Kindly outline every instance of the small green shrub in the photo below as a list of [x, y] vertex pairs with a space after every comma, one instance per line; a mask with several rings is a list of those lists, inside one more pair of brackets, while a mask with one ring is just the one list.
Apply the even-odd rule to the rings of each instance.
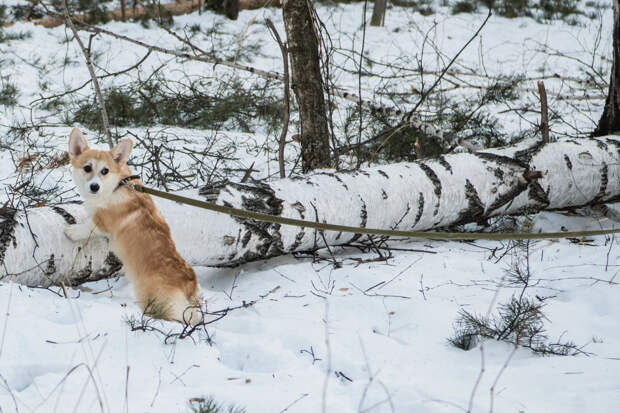
[[527, 348], [538, 354], [545, 355], [575, 355], [585, 353], [574, 343], [569, 341], [563, 342], [550, 343], [545, 332], [544, 324], [545, 316], [542, 311], [545, 303], [525, 296], [513, 296], [505, 303], [499, 304], [497, 314], [489, 317], [473, 314], [464, 309], [460, 310], [454, 328], [454, 335], [447, 340], [453, 345], [464, 350], [468, 350], [475, 347], [480, 337], [502, 341]]
[[456, 2], [452, 7], [452, 13], [454, 14], [465, 13], [471, 13], [477, 10], [477, 6], [476, 2], [469, 1], [465, 0], [463, 0]]
[[210, 397], [204, 397], [192, 398], [189, 402], [190, 408], [193, 413], [247, 413], [247, 410], [244, 408], [233, 406], [233, 405], [226, 407], [216, 402], [213, 397], [209, 396]]
[[13, 106], [17, 104], [17, 100], [18, 92], [16, 85], [7, 77], [2, 77], [0, 80], [0, 105], [9, 106]]
[[[452, 14], [465, 13], [471, 13], [476, 11], [480, 8], [491, 8], [495, 14], [508, 18], [525, 17], [535, 17], [540, 20], [547, 20], [566, 19], [570, 16], [584, 15], [584, 12], [579, 9], [579, 0], [460, 0], [452, 2], [446, 2], [446, 4], [452, 4]], [[587, 2], [584, 7], [597, 9], [600, 4], [593, 2]]]
[[27, 32], [17, 33], [13, 33], [7, 34], [4, 30], [3, 26], [11, 21], [9, 16], [8, 9], [6, 5], [0, 5], [0, 42], [11, 40], [22, 40], [28, 38], [31, 34]]
[[[263, 120], [269, 131], [276, 130], [280, 124], [283, 110], [281, 98], [272, 93], [272, 81], [249, 84], [236, 77], [228, 79], [195, 79], [184, 82], [173, 82], [160, 77], [156, 77], [147, 82], [131, 84], [123, 88], [113, 88], [102, 91], [111, 126], [149, 126], [156, 123], [194, 128], [217, 130], [225, 126], [247, 132], [253, 132], [254, 119]], [[71, 121], [101, 129], [98, 101], [94, 97], [78, 102]]]

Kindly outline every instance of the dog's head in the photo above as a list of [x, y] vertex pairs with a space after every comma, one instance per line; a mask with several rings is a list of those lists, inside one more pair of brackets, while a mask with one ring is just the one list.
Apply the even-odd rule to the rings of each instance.
[[69, 139], [69, 153], [71, 164], [73, 168], [73, 178], [84, 200], [94, 202], [107, 199], [117, 187], [121, 179], [131, 174], [126, 162], [133, 147], [133, 142], [129, 139], [124, 139], [110, 151], [90, 149], [86, 140], [79, 129], [75, 128], [71, 132]]

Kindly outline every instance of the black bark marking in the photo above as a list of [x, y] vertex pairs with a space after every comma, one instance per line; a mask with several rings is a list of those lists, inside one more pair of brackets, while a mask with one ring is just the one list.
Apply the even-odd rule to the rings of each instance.
[[438, 214], [441, 200], [441, 193], [442, 189], [441, 182], [435, 172], [427, 165], [423, 163], [419, 163], [420, 168], [423, 170], [433, 185], [434, 187], [434, 192], [437, 197], [437, 202], [435, 205], [435, 209], [433, 213], [434, 216]]
[[305, 219], [305, 217], [304, 213], [306, 210], [304, 206], [298, 201], [291, 205], [292, 207], [293, 208], [298, 211], [301, 218], [301, 219]]
[[[608, 145], [614, 146], [616, 149], [617, 155], [619, 155], [620, 157], [620, 141], [616, 140], [617, 139], [606, 138], [605, 141]], [[599, 139], [598, 139], [596, 140], [601, 140]]]
[[378, 169], [377, 172], [381, 175], [387, 179], [389, 179], [389, 175], [385, 172], [382, 170]]
[[608, 146], [606, 143], [599, 139], [595, 139], [596, 144], [598, 148], [606, 151], [608, 150]]
[[295, 241], [293, 243], [290, 248], [290, 251], [294, 251], [300, 246], [305, 235], [305, 233], [303, 230], [305, 228], [300, 228], [303, 229], [299, 232], [297, 234], [295, 237]]
[[528, 148], [518, 151], [514, 155], [515, 159], [521, 162], [525, 165], [529, 165], [532, 158], [539, 152], [543, 149], [546, 143], [539, 139], [535, 144]]
[[476, 189], [470, 181], [466, 178], [465, 189], [465, 196], [468, 202], [468, 206], [459, 213], [459, 217], [453, 225], [458, 225], [467, 223], [471, 222], [480, 221], [484, 216], [484, 206], [480, 199]]
[[499, 179], [497, 180], [503, 181], [504, 175], [504, 173], [502, 169], [498, 167], [499, 168], [494, 168], [493, 172], [494, 172], [495, 177]]
[[275, 191], [269, 186], [263, 183], [254, 185], [232, 184], [230, 185], [244, 194], [248, 194], [251, 196], [246, 196], [242, 195], [242, 207], [249, 210], [274, 215], [278, 215], [282, 212], [283, 206], [283, 201], [275, 196]]
[[381, 195], [383, 200], [387, 200], [388, 198], [388, 196], [385, 190], [382, 189], [381, 193], [382, 191], [382, 194]]
[[522, 162], [521, 160], [512, 158], [507, 156], [484, 152], [477, 152], [473, 154], [482, 160], [490, 161], [499, 165], [507, 165], [515, 167], [519, 167], [525, 169], [529, 166], [526, 162]]
[[[367, 223], [368, 214], [367, 211], [367, 207], [365, 201], [361, 197], [360, 195], [360, 200], [362, 204], [360, 215], [360, 225], [358, 225], [362, 228], [365, 228]], [[359, 239], [359, 238], [363, 235], [359, 233], [355, 233], [351, 239], [347, 242], [351, 243]]]
[[518, 196], [528, 188], [528, 184], [517, 179], [517, 186], [513, 187], [507, 192], [498, 196], [491, 204], [486, 211], [485, 216], [489, 216], [496, 210], [510, 203]]
[[368, 214], [367, 213], [367, 207], [365, 202], [360, 196], [360, 201], [362, 202], [362, 206], [360, 215], [361, 221], [360, 226], [361, 228], [365, 228], [367, 223]]
[[445, 168], [451, 174], [453, 174], [453, 171], [451, 166], [443, 155], [440, 155], [438, 159], [439, 164]]
[[92, 269], [92, 257], [89, 257], [89, 260], [86, 266], [76, 272], [74, 277], [71, 278], [71, 286], [77, 286], [82, 284], [92, 279], [93, 272]]
[[222, 190], [229, 194], [232, 194], [230, 190], [227, 186], [232, 183], [226, 179], [220, 181], [208, 184], [199, 189], [199, 195], [206, 196], [208, 200], [216, 200]]
[[71, 224], [76, 224], [76, 221], [74, 217], [64, 209], [60, 207], [56, 206], [52, 206], [52, 210], [59, 214], [61, 216], [62, 216], [66, 223]]
[[[251, 239], [255, 236], [258, 242], [255, 246], [252, 246], [253, 251], [249, 251], [244, 254], [244, 258], [249, 253], [268, 258], [272, 256], [279, 255], [283, 252], [283, 245], [280, 230], [280, 224], [264, 222], [251, 219], [236, 217], [231, 217], [245, 230], [241, 239], [241, 248], [247, 248]], [[247, 184], [237, 183], [229, 183], [229, 186], [240, 192], [241, 196], [241, 208], [246, 210], [273, 215], [281, 215], [284, 201], [275, 196], [275, 192], [268, 184], [262, 183]], [[291, 205], [298, 210], [303, 220], [303, 212], [306, 209], [299, 203]], [[223, 201], [224, 205], [233, 207], [229, 202]]]
[[16, 247], [16, 240], [14, 235], [14, 231], [17, 224], [15, 217], [17, 210], [13, 208], [6, 207], [0, 214], [0, 264], [3, 264], [4, 262], [6, 251], [12, 241], [14, 247]]
[[601, 182], [598, 194], [596, 195], [592, 201], [592, 203], [597, 203], [599, 202], [605, 197], [608, 184], [608, 166], [604, 161], [600, 171], [601, 177]]
[[414, 228], [419, 222], [422, 216], [424, 209], [424, 202], [425, 204], [423, 193], [419, 191], [418, 205], [418, 209], [415, 217], [414, 222], [411, 228]]
[[534, 181], [529, 184], [528, 198], [532, 201], [538, 204], [537, 208], [543, 209], [548, 206], [550, 202], [548, 198], [548, 194], [544, 190], [540, 184]]
[[570, 159], [567, 155], [564, 155], [564, 160], [569, 170], [572, 170], [572, 163]]
[[88, 281], [94, 281], [111, 277], [116, 276], [123, 266], [122, 262], [111, 252], [109, 252], [104, 261], [104, 265], [95, 271], [92, 270], [92, 263], [90, 260], [86, 267], [78, 271], [78, 279], [71, 279], [71, 285], [76, 286]]
[[244, 234], [241, 241], [242, 248], [246, 248], [251, 238], [252, 232], [248, 230], [244, 233]]
[[47, 267], [46, 265], [45, 271], [46, 275], [51, 275], [55, 273], [56, 271], [55, 257], [54, 254], [51, 254], [50, 257], [47, 262]]
[[338, 181], [345, 189], [346, 190], [348, 190], [348, 186], [344, 182], [338, 175], [339, 174], [329, 173], [327, 174], [332, 177]]

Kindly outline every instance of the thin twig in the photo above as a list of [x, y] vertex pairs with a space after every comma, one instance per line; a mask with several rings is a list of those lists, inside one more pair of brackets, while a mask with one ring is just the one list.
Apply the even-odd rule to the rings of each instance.
[[290, 95], [289, 78], [288, 55], [287, 47], [283, 42], [273, 23], [270, 19], [266, 19], [266, 24], [273, 34], [280, 48], [282, 54], [283, 60], [284, 105], [284, 114], [282, 130], [279, 140], [278, 158], [279, 164], [279, 170], [280, 178], [285, 178], [284, 152], [290, 116]]
[[[267, 71], [214, 57], [187, 40], [170, 30], [162, 27], [163, 29], [183, 43], [189, 46], [195, 54], [186, 53], [149, 44], [142, 41], [95, 26], [76, 20], [81, 29], [93, 33], [100, 33], [128, 42], [132, 43], [153, 51], [190, 60], [199, 61], [207, 63], [211, 63], [215, 66], [223, 66], [248, 72], [266, 79], [284, 81], [284, 75], [280, 73], [271, 71]], [[349, 93], [335, 86], [327, 91], [333, 95], [351, 102], [358, 103], [360, 99], [353, 93]], [[362, 103], [370, 109], [368, 110], [389, 114], [400, 114], [399, 110], [389, 107], [378, 106], [370, 102], [364, 101]], [[433, 127], [433, 126], [419, 123], [427, 127]]]
[[361, 47], [359, 64], [358, 77], [358, 96], [359, 100], [358, 104], [359, 116], [359, 121], [358, 142], [356, 154], [357, 158], [356, 163], [358, 169], [361, 165], [361, 146], [363, 127], [363, 112], [362, 89], [362, 74], [364, 51], [365, 46], [366, 30], [366, 15], [368, 0], [365, 0], [363, 7], [363, 18], [362, 43]]
[[11, 305], [13, 290], [14, 276], [9, 278], [9, 293], [6, 310], [3, 328], [2, 330], [2, 334], [0, 338], [0, 360], [2, 355], [5, 341], [8, 324], [9, 320]]
[[[32, 104], [44, 100], [51, 99], [55, 99], [70, 94], [74, 93], [80, 90], [85, 87], [92, 82], [92, 79], [89, 79], [80, 86], [62, 93], [54, 95], [48, 96], [43, 96], [29, 103]], [[110, 73], [100, 76], [101, 79], [109, 77], [115, 77], [128, 72], [134, 69], [136, 69], [149, 57], [152, 52], [151, 50], [148, 50], [144, 57], [143, 57], [135, 64], [127, 68], [114, 73]]]
[[108, 117], [101, 91], [93, 65], [90, 51], [87, 51], [70, 16], [67, 4], [67, 0], [63, 0], [63, 7], [67, 24], [71, 29], [75, 38], [78, 43], [83, 54], [91, 77], [95, 88], [96, 95], [101, 107], [101, 115], [103, 127], [107, 137], [109, 147], [111, 150], [114, 146], [110, 130]]
[[372, 156], [368, 162], [369, 165], [374, 159], [377, 154], [385, 145], [395, 133], [408, 125], [413, 115], [430, 94], [440, 82], [459, 56], [478, 35], [486, 25], [492, 14], [492, 10], [489, 8], [488, 15], [478, 29], [454, 56], [441, 72], [431, 87], [425, 91], [423, 91], [419, 100], [412, 110], [408, 113], [403, 122], [397, 126], [381, 133], [380, 136], [387, 136], [386, 138]]
[[519, 346], [518, 340], [517, 340], [511, 352], [508, 357], [505, 361], [497, 375], [492, 385], [489, 390], [490, 390], [490, 413], [493, 413], [494, 406], [494, 402], [495, 390], [500, 378], [506, 369], [507, 369], [508, 365], [516, 352], [518, 350]]
[[[479, 385], [484, 374], [486, 369], [485, 364], [484, 341], [485, 336], [483, 327], [482, 335], [480, 333], [480, 341], [481, 363], [481, 367], [475, 383], [472, 389], [469, 402], [468, 407], [467, 413], [471, 413], [476, 392]], [[500, 291], [502, 287], [502, 282], [500, 282], [490, 303], [487, 311], [485, 319], [489, 319], [491, 313], [496, 301]]]
[[283, 413], [287, 411], [295, 404], [304, 398], [310, 395], [308, 394], [310, 393], [305, 393], [285, 407], [284, 409], [279, 412], [282, 413]]
[[327, 367], [323, 386], [322, 397], [322, 413], [326, 413], [327, 409], [327, 394], [328, 382], [331, 374], [332, 366], [332, 358], [330, 342], [329, 335], [329, 321], [328, 317], [329, 309], [329, 303], [326, 297], [325, 299], [325, 316], [324, 320], [325, 326], [325, 341], [327, 357]]
[[430, 94], [443, 78], [446, 73], [460, 55], [479, 34], [485, 26], [488, 21], [492, 15], [492, 10], [490, 7], [487, 16], [483, 22], [478, 29], [455, 55], [442, 71], [431, 87], [422, 93], [419, 101], [414, 107], [407, 115], [405, 121], [409, 122], [412, 116], [426, 99], [429, 94]]

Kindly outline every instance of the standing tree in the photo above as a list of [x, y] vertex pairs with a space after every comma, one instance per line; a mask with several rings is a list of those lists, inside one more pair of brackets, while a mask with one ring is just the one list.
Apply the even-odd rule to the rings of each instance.
[[604, 110], [597, 127], [592, 136], [601, 136], [620, 131], [620, 0], [613, 0], [614, 14], [613, 45], [613, 61], [608, 94], [604, 108]]
[[373, 12], [370, 24], [372, 26], [383, 26], [385, 17], [386, 10], [387, 0], [374, 0]]
[[291, 62], [292, 87], [298, 103], [301, 123], [301, 142], [302, 170], [306, 172], [313, 169], [330, 166], [330, 157], [329, 134], [323, 83], [320, 66], [318, 33], [314, 24], [313, 9], [311, 3], [306, 0], [285, 0], [283, 4], [283, 16]]

